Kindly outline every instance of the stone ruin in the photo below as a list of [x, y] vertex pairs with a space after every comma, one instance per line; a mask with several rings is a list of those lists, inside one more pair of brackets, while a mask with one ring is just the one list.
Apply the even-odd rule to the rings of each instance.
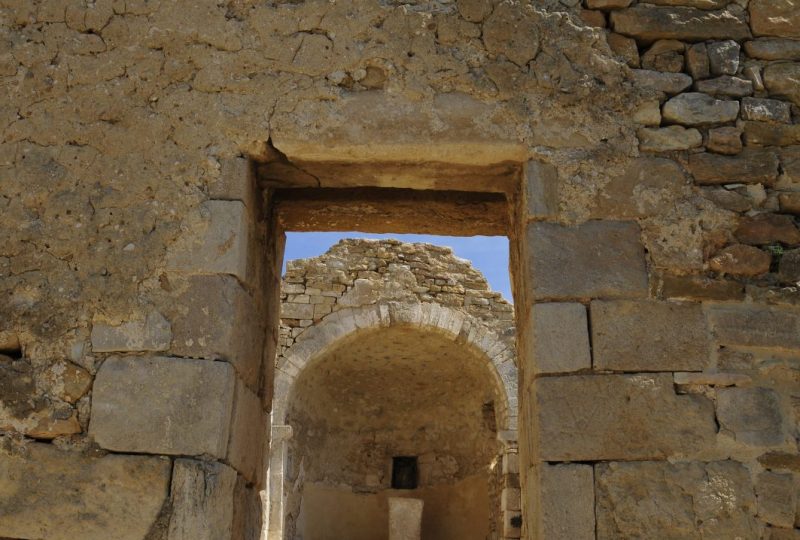
[[[319, 399], [301, 407], [290, 398], [282, 420], [270, 426], [287, 372], [275, 368], [281, 348], [281, 267], [285, 231], [348, 231], [507, 236], [510, 242], [518, 381], [519, 515], [488, 513], [489, 531], [531, 539], [698, 538], [797, 539], [800, 418], [800, 202], [800, 3], [788, 0], [0, 0], [0, 233], [0, 537], [19, 539], [256, 539], [270, 525], [274, 448], [287, 446], [286, 475], [284, 526], [301, 527], [303, 501], [327, 489], [375, 490], [386, 486], [386, 470], [335, 478], [314, 465], [311, 432], [280, 428], [324, 410]], [[327, 351], [353, 369], [352, 353], [375, 355], [365, 340]], [[324, 371], [310, 370], [298, 379], [297, 392], [316, 388]], [[496, 422], [503, 422], [501, 400], [494, 399]]]

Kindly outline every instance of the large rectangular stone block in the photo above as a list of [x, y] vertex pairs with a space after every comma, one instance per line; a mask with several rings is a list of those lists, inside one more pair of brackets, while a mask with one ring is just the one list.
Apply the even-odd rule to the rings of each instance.
[[126, 352], [163, 351], [168, 349], [172, 338], [170, 322], [160, 313], [156, 311], [151, 311], [142, 318], [126, 321], [118, 325], [108, 324], [96, 319], [92, 325], [91, 336], [92, 352]]
[[170, 519], [167, 540], [225, 540], [232, 539], [232, 533], [237, 475], [235, 470], [221, 463], [200, 461], [187, 459], [177, 459], [175, 463], [172, 477], [171, 490], [172, 513]]
[[675, 395], [672, 374], [658, 374], [545, 377], [536, 380], [533, 387], [533, 401], [530, 405], [533, 421], [531, 425], [533, 450], [538, 453], [538, 461], [564, 461], [664, 459], [676, 455], [688, 455], [714, 444], [716, 433], [713, 404], [705, 397], [694, 395]]
[[591, 465], [573, 464], [561, 464], [557, 465], [539, 464], [530, 469], [528, 475], [528, 494], [529, 506], [527, 515], [531, 537], [552, 540], [595, 540], [595, 516], [594, 473]]
[[578, 226], [570, 227], [549, 223], [532, 223], [527, 226], [526, 241], [528, 248], [529, 287], [535, 299], [643, 297], [647, 295], [648, 283], [644, 251], [640, 241], [639, 226], [631, 222], [591, 221]]
[[165, 308], [172, 323], [172, 340], [169, 351], [174, 355], [209, 359], [225, 359], [233, 365], [239, 375], [251, 388], [256, 389], [260, 378], [265, 331], [265, 323], [259, 315], [256, 304], [251, 296], [233, 276], [207, 275], [170, 280], [175, 295], [170, 305]]
[[529, 161], [526, 166], [525, 174], [526, 178], [525, 201], [528, 217], [542, 218], [555, 217], [559, 211], [559, 188], [558, 171], [554, 166], [536, 161]]
[[711, 350], [710, 336], [701, 304], [642, 301], [593, 301], [591, 305], [592, 339], [594, 368], [600, 370], [637, 371], [701, 371], [708, 363]]
[[101, 457], [89, 457], [80, 453], [62, 451], [51, 445], [34, 443], [25, 445], [16, 452], [0, 451], [0, 537], [58, 540], [140, 540], [146, 538], [162, 507], [167, 496], [171, 467], [170, 459], [157, 457], [108, 455]]
[[208, 455], [220, 458], [226, 457], [234, 396], [235, 374], [231, 365], [224, 362], [158, 357], [113, 357], [106, 360], [98, 371], [93, 388], [90, 433], [101, 447], [112, 451], [178, 455]]
[[738, 6], [724, 10], [706, 10], [689, 7], [658, 7], [640, 3], [632, 8], [611, 12], [611, 23], [615, 32], [635, 38], [640, 41], [649, 42], [661, 39], [673, 39], [689, 41], [701, 41], [715, 39], [733, 39], [738, 40], [750, 37], [750, 32], [744, 11]]
[[591, 356], [589, 350], [588, 326], [586, 309], [581, 303], [539, 303], [533, 305], [529, 318], [529, 330], [525, 335], [529, 341], [527, 362], [524, 370], [526, 377], [541, 373], [561, 373], [591, 368]]
[[270, 420], [263, 410], [259, 397], [245, 386], [241, 381], [237, 379], [230, 440], [228, 447], [228, 461], [249, 481], [259, 487], [263, 485], [264, 465], [264, 451], [266, 446]]
[[716, 337], [720, 344], [795, 350], [800, 349], [800, 311], [796, 308], [766, 306], [753, 304], [727, 305], [712, 306], [709, 310], [709, 320]]

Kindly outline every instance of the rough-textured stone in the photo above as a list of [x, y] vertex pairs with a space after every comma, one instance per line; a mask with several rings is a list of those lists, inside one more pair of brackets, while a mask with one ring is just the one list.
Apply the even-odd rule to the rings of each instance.
[[663, 275], [657, 285], [657, 293], [665, 299], [710, 300], [720, 300], [727, 301], [740, 299], [744, 298], [744, 289], [742, 285], [734, 281], [727, 281], [712, 279], [702, 276], [683, 276]]
[[744, 444], [760, 446], [778, 445], [784, 442], [783, 420], [780, 409], [779, 396], [773, 389], [757, 387], [751, 388], [720, 388], [717, 392], [717, 418], [720, 424], [720, 429]]
[[649, 70], [632, 70], [634, 84], [643, 88], [658, 91], [670, 95], [675, 95], [690, 87], [692, 83], [692, 78], [686, 74], [680, 73], [665, 73]]
[[34, 443], [26, 445], [17, 452], [0, 451], [0, 536], [11, 538], [45, 538], [55, 540], [106, 540], [110, 538], [125, 540], [140, 540], [147, 536], [157, 517], [167, 496], [171, 468], [169, 459], [156, 457], [109, 455], [102, 457], [89, 457], [73, 452], [64, 452], [51, 445]]
[[529, 161], [526, 168], [526, 189], [525, 193], [528, 216], [539, 218], [553, 217], [559, 213], [559, 182], [557, 169], [552, 165], [536, 161]]
[[759, 518], [768, 523], [779, 527], [792, 528], [795, 524], [795, 516], [798, 500], [798, 484], [791, 473], [783, 473], [763, 472], [757, 476], [756, 490]]
[[755, 247], [741, 244], [735, 244], [725, 248], [713, 256], [709, 261], [709, 265], [710, 269], [716, 272], [737, 276], [758, 276], [764, 274], [769, 271], [771, 263], [771, 255], [768, 253]]
[[769, 470], [786, 471], [800, 473], [800, 455], [783, 452], [768, 452], [758, 457], [758, 462], [765, 468]]
[[741, 137], [741, 132], [738, 128], [730, 126], [714, 128], [708, 131], [707, 149], [713, 152], [728, 155], [735, 155], [741, 152], [743, 148]]
[[150, 311], [143, 319], [125, 322], [120, 325], [112, 325], [95, 322], [92, 326], [91, 339], [93, 352], [126, 352], [149, 351], [163, 351], [168, 349], [172, 338], [170, 322], [160, 313], [156, 311]]
[[800, 106], [800, 62], [775, 63], [768, 65], [764, 70], [764, 83], [771, 96], [784, 97], [792, 101], [795, 105]]
[[758, 36], [774, 36], [800, 38], [800, 4], [795, 0], [750, 0], [749, 6], [751, 26], [754, 34]]
[[593, 361], [595, 369], [625, 371], [656, 371], [703, 370], [708, 363], [711, 350], [705, 317], [699, 304], [643, 301], [592, 301], [591, 308]]
[[586, 26], [597, 28], [605, 28], [607, 24], [604, 13], [598, 10], [582, 9], [579, 13], [580, 18]]
[[700, 92], [715, 96], [738, 97], [749, 96], [753, 94], [753, 84], [750, 80], [738, 77], [725, 75], [714, 78], [698, 81], [695, 85], [695, 89]]
[[791, 216], [771, 214], [760, 214], [753, 217], [749, 217], [744, 219], [734, 233], [735, 237], [742, 243], [754, 245], [764, 245], [778, 242], [789, 245], [794, 245], [800, 243], [800, 231]]
[[797, 284], [800, 280], [800, 249], [799, 249], [785, 251], [780, 258], [778, 269], [778, 275], [782, 282], [792, 284]]
[[514, 9], [514, 5], [507, 3], [500, 3], [493, 11], [483, 25], [483, 40], [488, 51], [497, 54], [503, 54], [512, 62], [520, 66], [524, 66], [535, 57], [539, 49], [539, 27], [535, 22], [530, 11]]
[[753, 146], [784, 146], [800, 144], [800, 124], [796, 125], [779, 124], [748, 121], [744, 123], [744, 132], [746, 143]]
[[687, 49], [686, 58], [687, 70], [692, 77], [696, 80], [704, 79], [709, 77], [711, 73], [707, 47], [705, 43], [692, 44]]
[[648, 4], [663, 6], [679, 6], [690, 7], [709, 10], [723, 8], [730, 4], [732, 0], [648, 0]]
[[779, 203], [782, 211], [785, 212], [797, 215], [800, 215], [800, 193], [783, 193], [779, 195]]
[[703, 196], [723, 208], [735, 212], [747, 212], [753, 208], [753, 201], [748, 197], [741, 194], [736, 191], [720, 187], [709, 187], [702, 188]]
[[638, 226], [634, 223], [618, 222], [590, 222], [576, 227], [568, 227], [545, 223], [533, 223], [528, 226], [526, 240], [528, 248], [531, 285], [531, 293], [534, 298], [635, 297], [645, 295], [647, 291], [647, 277], [643, 249], [640, 243]]
[[652, 126], [659, 126], [661, 123], [661, 107], [658, 100], [647, 100], [638, 107], [633, 113], [632, 117], [634, 122], [639, 125]]
[[609, 46], [614, 53], [623, 58], [626, 63], [629, 67], [636, 68], [640, 66], [640, 57], [637, 45], [634, 39], [618, 34], [612, 32], [608, 34], [607, 39]]
[[708, 153], [691, 154], [689, 158], [689, 169], [697, 184], [706, 185], [739, 183], [754, 184], [760, 183], [769, 184], [774, 182], [778, 175], [779, 162], [776, 154], [770, 150], [748, 149], [735, 156], [725, 156]]
[[659, 40], [652, 45], [641, 57], [642, 68], [655, 71], [679, 73], [683, 71], [684, 65], [684, 57], [685, 45], [683, 42], [675, 40]]
[[706, 94], [695, 92], [681, 94], [672, 98], [663, 105], [662, 116], [666, 122], [694, 126], [699, 126], [717, 123], [723, 123], [735, 120], [739, 112], [739, 102], [729, 100], [718, 100]]
[[537, 303], [531, 309], [531, 325], [529, 335], [532, 356], [525, 369], [526, 373], [555, 373], [575, 371], [591, 368], [591, 358], [589, 350], [588, 324], [585, 306], [578, 303]]
[[93, 389], [90, 433], [101, 447], [115, 451], [183, 455], [196, 455], [207, 454], [218, 457], [226, 457], [234, 394], [235, 375], [232, 366], [224, 362], [155, 357], [112, 357], [105, 361], [98, 372]]
[[245, 386], [241, 381], [237, 379], [235, 391], [234, 405], [231, 418], [230, 437], [227, 452], [227, 460], [247, 481], [257, 485], [262, 485], [263, 467], [263, 454], [269, 426], [269, 418], [263, 411], [259, 397]]
[[740, 40], [751, 36], [743, 11], [737, 8], [714, 11], [709, 11], [686, 7], [656, 7], [642, 4], [627, 9], [611, 13], [612, 26], [616, 32], [634, 37], [638, 40], [653, 41], [660, 39], [674, 39], [686, 41], [699, 41], [715, 39], [729, 39]]
[[719, 42], [715, 42], [708, 44], [707, 48], [709, 59], [709, 64], [712, 75], [735, 75], [739, 66], [739, 60], [740, 46], [736, 41], [728, 40]]
[[[605, 375], [550, 377], [537, 379], [534, 384], [535, 400], [530, 404], [537, 419], [533, 424], [539, 428], [535, 435], [539, 458], [544, 461], [572, 461], [628, 459], [661, 459], [671, 456], [686, 455], [712, 444], [716, 433], [712, 403], [705, 398], [698, 396], [676, 396], [673, 389], [672, 374], [641, 374], [637, 375]], [[681, 422], [675, 422], [674, 418], [681, 418]]]
[[[676, 162], [668, 159], [653, 157], [641, 157], [630, 162], [620, 175], [610, 175], [609, 181], [595, 199], [595, 207], [591, 215], [601, 218], [623, 219], [637, 217], [645, 217], [657, 213], [658, 206], [678, 199], [683, 188], [687, 183], [684, 173]], [[687, 138], [693, 138], [690, 133]]]
[[171, 486], [171, 497], [172, 511], [169, 523], [168, 540], [213, 540], [231, 537], [234, 509], [234, 492], [237, 476], [235, 470], [221, 463], [200, 461], [185, 459], [176, 459], [174, 465]]
[[529, 472], [529, 498], [531, 506], [528, 515], [533, 515], [534, 510], [538, 511], [539, 518], [536, 523], [536, 530], [531, 531], [532, 537], [559, 540], [594, 540], [595, 525], [594, 476], [591, 465], [573, 464], [561, 464], [555, 465], [541, 464], [533, 467]]
[[676, 385], [685, 386], [697, 386], [701, 385], [708, 386], [725, 387], [742, 385], [751, 382], [752, 378], [746, 375], [737, 373], [715, 372], [676, 372], [674, 375], [674, 381]]
[[603, 540], [621, 538], [657, 538], [662, 539], [697, 538], [708, 539], [759, 538], [759, 529], [755, 516], [755, 500], [748, 470], [744, 465], [733, 461], [720, 461], [708, 463], [670, 463], [658, 462], [597, 464], [595, 473], [597, 494], [597, 538]]
[[800, 40], [796, 40], [775, 38], [761, 38], [745, 42], [744, 46], [746, 54], [753, 58], [765, 60], [800, 60]]
[[424, 502], [422, 499], [418, 499], [395, 497], [388, 498], [389, 512], [389, 540], [421, 540], [422, 519]]
[[684, 128], [680, 126], [671, 126], [663, 128], [642, 128], [637, 133], [640, 142], [639, 147], [641, 151], [659, 152], [685, 150], [698, 147], [702, 145], [703, 139], [701, 134], [697, 129], [691, 128]]
[[742, 99], [741, 116], [744, 120], [772, 122], [791, 123], [791, 108], [789, 104], [782, 101], [771, 99], [745, 97]]
[[617, 9], [629, 7], [633, 0], [587, 0], [587, 6], [592, 9]]
[[718, 341], [723, 345], [780, 348], [791, 350], [800, 348], [800, 312], [789, 308], [771, 307], [756, 305], [744, 305], [740, 306], [716, 306], [710, 310], [710, 321]]

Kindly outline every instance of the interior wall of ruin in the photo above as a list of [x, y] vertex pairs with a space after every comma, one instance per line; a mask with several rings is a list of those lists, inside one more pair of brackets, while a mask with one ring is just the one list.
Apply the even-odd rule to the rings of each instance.
[[[520, 457], [524, 505], [520, 534], [528, 538], [698, 537], [792, 538], [798, 535], [798, 271], [798, 12], [797, 0], [588, 0], [326, 1], [0, 0], [0, 232], [1, 458], [0, 536], [24, 538], [172, 538], [237, 538], [257, 536], [269, 407], [272, 351], [277, 347], [278, 231], [270, 226], [269, 201], [255, 194], [249, 163], [282, 165], [261, 186], [356, 186], [492, 190], [472, 169], [512, 164], [524, 169], [513, 228], [516, 319], [520, 329]], [[332, 162], [363, 167], [359, 176], [324, 175]]]

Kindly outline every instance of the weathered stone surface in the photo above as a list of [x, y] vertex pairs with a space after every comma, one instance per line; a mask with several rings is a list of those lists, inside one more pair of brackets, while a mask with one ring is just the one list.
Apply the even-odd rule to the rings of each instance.
[[744, 298], [744, 288], [741, 284], [734, 281], [727, 281], [712, 279], [702, 276], [683, 276], [663, 275], [658, 283], [657, 294], [666, 299], [679, 299], [696, 300], [700, 299], [715, 300], [735, 300]]
[[559, 188], [558, 171], [554, 166], [537, 161], [529, 161], [526, 168], [526, 188], [525, 192], [527, 212], [529, 217], [543, 218], [557, 216], [559, 209]]
[[757, 387], [749, 388], [733, 388], [721, 388], [717, 392], [717, 417], [722, 432], [726, 432], [738, 441], [748, 445], [763, 446], [777, 445], [784, 442], [783, 419], [781, 414], [779, 396], [773, 389]]
[[736, 244], [725, 248], [712, 257], [709, 261], [709, 265], [710, 269], [716, 272], [737, 276], [756, 276], [764, 274], [769, 271], [771, 263], [771, 255], [768, 253], [755, 247], [741, 244]]
[[527, 360], [526, 373], [555, 373], [575, 371], [591, 368], [591, 358], [589, 350], [588, 324], [585, 306], [578, 303], [538, 303], [533, 306], [531, 312], [531, 325], [529, 335], [532, 357]]
[[754, 203], [750, 198], [743, 195], [734, 190], [718, 187], [702, 188], [703, 196], [712, 201], [716, 204], [725, 209], [735, 212], [746, 212], [752, 209]]
[[184, 235], [169, 248], [166, 262], [168, 270], [196, 274], [228, 274], [236, 276], [243, 282], [247, 281], [248, 250], [249, 238], [249, 220], [245, 206], [241, 201], [225, 201], [211, 200], [203, 203], [194, 217], [186, 221]]
[[493, 11], [483, 25], [483, 41], [488, 51], [492, 53], [505, 55], [510, 61], [520, 66], [524, 66], [535, 57], [539, 49], [539, 27], [533, 19], [532, 10], [516, 10], [512, 4], [500, 3]]
[[746, 54], [750, 57], [765, 60], [800, 60], [800, 40], [796, 40], [775, 38], [761, 38], [745, 42], [744, 46]]
[[754, 90], [760, 92], [765, 90], [763, 79], [760, 66], [753, 64], [751, 64], [744, 67], [742, 71], [742, 75], [746, 78], [752, 82]]
[[469, 22], [478, 23], [484, 20], [492, 11], [492, 6], [482, 0], [457, 0], [457, 7], [460, 14]]
[[771, 99], [744, 97], [742, 100], [741, 115], [742, 119], [754, 121], [789, 123], [791, 122], [791, 108], [789, 104], [782, 101]]
[[640, 66], [640, 57], [637, 45], [635, 40], [612, 32], [607, 35], [607, 40], [610, 47], [613, 52], [624, 59], [624, 60], [629, 67], [636, 68]]
[[710, 95], [719, 96], [738, 97], [749, 96], [753, 94], [753, 83], [749, 80], [733, 76], [723, 75], [716, 78], [698, 81], [695, 85], [696, 90]]
[[800, 529], [788, 529], [771, 527], [767, 527], [766, 532], [766, 536], [767, 540], [800, 540]]
[[758, 347], [780, 348], [792, 350], [800, 347], [800, 312], [790, 308], [770, 307], [758, 305], [744, 305], [740, 306], [715, 306], [710, 311], [710, 321], [718, 341], [722, 344]]
[[783, 212], [792, 213], [790, 214], [800, 215], [800, 192], [798, 193], [783, 193], [779, 195], [779, 201], [780, 207]]
[[613, 12], [611, 16], [612, 26], [616, 32], [644, 41], [654, 41], [660, 39], [674, 39], [686, 41], [699, 41], [715, 39], [729, 39], [738, 40], [750, 37], [750, 32], [743, 11], [737, 7], [724, 10], [708, 11], [687, 7], [657, 7], [640, 4], [627, 9]]
[[176, 459], [174, 465], [171, 486], [171, 495], [172, 511], [169, 523], [168, 540], [213, 540], [231, 537], [234, 509], [234, 490], [236, 483], [236, 471], [222, 463], [201, 461], [186, 459]]
[[686, 58], [687, 70], [692, 77], [696, 80], [704, 79], [710, 76], [710, 65], [706, 43], [699, 43], [689, 46], [687, 49]]
[[310, 304], [292, 303], [283, 303], [281, 306], [281, 311], [280, 315], [282, 319], [310, 320], [314, 319], [314, 305]]
[[628, 7], [632, 2], [632, 0], [587, 0], [587, 6], [592, 9], [616, 9]]
[[105, 361], [98, 372], [93, 389], [90, 433], [101, 447], [115, 451], [186, 455], [206, 454], [217, 457], [226, 457], [234, 394], [235, 377], [233, 368], [225, 362], [156, 357], [112, 357]]
[[758, 457], [758, 462], [765, 468], [769, 470], [788, 471], [800, 473], [800, 455], [783, 452], [768, 452]]
[[530, 223], [527, 229], [527, 239], [532, 297], [542, 299], [600, 297], [634, 297], [647, 295], [647, 277], [643, 249], [640, 242], [638, 226], [634, 223], [620, 222], [589, 222], [576, 227], [568, 227], [545, 223]]
[[642, 128], [637, 133], [640, 142], [639, 147], [641, 151], [659, 152], [685, 150], [701, 146], [703, 141], [702, 135], [697, 129], [691, 128], [684, 128], [681, 126], [669, 126], [664, 128]]
[[780, 258], [778, 269], [778, 275], [782, 282], [792, 284], [800, 283], [800, 249], [785, 251]]
[[707, 48], [709, 59], [711, 74], [716, 75], [735, 75], [739, 66], [739, 60], [740, 46], [735, 40], [727, 40], [719, 42], [715, 42], [708, 44]]
[[184, 280], [175, 279], [170, 281], [175, 300], [165, 308], [172, 323], [173, 338], [169, 348], [171, 353], [180, 356], [210, 359], [224, 359], [232, 364], [241, 378], [254, 388], [258, 387], [265, 331], [252, 298], [234, 276], [210, 276], [189, 276]]
[[652, 45], [641, 57], [642, 68], [662, 72], [670, 72], [679, 73], [683, 71], [684, 65], [684, 57], [685, 45], [683, 42], [675, 40], [659, 40]]
[[89, 457], [73, 452], [62, 452], [52, 445], [34, 443], [26, 445], [17, 453], [0, 452], [0, 536], [12, 538], [45, 538], [55, 540], [106, 540], [110, 538], [125, 540], [139, 540], [146, 538], [160, 511], [167, 496], [171, 468], [169, 459], [156, 457], [109, 455], [102, 457]]
[[754, 245], [763, 245], [778, 242], [785, 244], [792, 245], [800, 243], [800, 231], [791, 216], [772, 214], [761, 214], [745, 218], [733, 234], [742, 243]]
[[776, 154], [772, 150], [748, 149], [735, 156], [724, 156], [708, 153], [693, 154], [689, 156], [689, 169], [697, 184], [707, 185], [739, 183], [754, 184], [758, 183], [769, 184], [773, 183], [778, 175], [779, 162]]
[[699, 126], [732, 121], [737, 118], [739, 111], [739, 102], [729, 100], [718, 100], [706, 94], [695, 92], [681, 94], [672, 98], [665, 103], [662, 110], [662, 115], [665, 121], [671, 123], [676, 123], [691, 126]]
[[698, 385], [723, 387], [736, 386], [749, 383], [753, 379], [746, 375], [737, 373], [715, 372], [676, 372], [674, 375], [674, 381], [676, 385], [687, 386], [700, 386]]
[[690, 87], [692, 83], [692, 78], [686, 74], [680, 73], [665, 73], [649, 70], [632, 70], [633, 78], [635, 84], [643, 88], [663, 92], [669, 95], [675, 95]]
[[668, 201], [676, 201], [687, 182], [683, 172], [676, 162], [668, 159], [653, 157], [641, 157], [630, 162], [621, 175], [611, 176], [608, 182], [595, 198], [595, 207], [591, 215], [601, 218], [621, 218], [644, 217], [657, 213], [658, 207]]
[[798, 500], [798, 484], [791, 473], [783, 473], [763, 472], [757, 476], [756, 491], [759, 518], [768, 523], [779, 527], [792, 528], [795, 524], [795, 516]]
[[749, 6], [751, 26], [754, 34], [760, 36], [772, 36], [800, 38], [800, 4], [795, 0], [750, 0]]
[[661, 108], [659, 100], [652, 99], [644, 102], [633, 112], [632, 118], [635, 123], [639, 125], [652, 126], [659, 126], [661, 123]]
[[741, 152], [743, 148], [741, 137], [741, 132], [738, 128], [730, 126], [726, 126], [708, 130], [707, 150], [726, 155], [735, 155]]
[[730, 4], [732, 0], [648, 0], [648, 4], [663, 6], [680, 6], [697, 8], [702, 9], [716, 9], [723, 8]]
[[[692, 395], [678, 396], [674, 394], [672, 374], [660, 374], [548, 377], [537, 379], [534, 384], [535, 400], [530, 404], [537, 419], [533, 424], [539, 428], [535, 435], [539, 456], [542, 461], [567, 461], [633, 459], [661, 459], [671, 456], [686, 455], [712, 444], [716, 433], [712, 403], [707, 398]], [[674, 422], [674, 418], [682, 418], [680, 423]]]
[[731, 461], [720, 461], [708, 463], [670, 463], [658, 462], [597, 464], [596, 473], [598, 539], [637, 538], [679, 539], [684, 538], [722, 539], [727, 538], [759, 538], [759, 527], [755, 518], [755, 500], [748, 470], [744, 465]]
[[792, 101], [795, 105], [800, 106], [800, 62], [788, 62], [784, 63], [776, 63], [768, 65], [764, 70], [764, 83], [771, 96], [784, 97]]
[[151, 311], [141, 320], [128, 321], [119, 325], [112, 325], [95, 322], [92, 326], [91, 339], [93, 352], [126, 352], [149, 351], [163, 351], [168, 349], [172, 338], [170, 322], [160, 313], [156, 311]]
[[595, 28], [605, 28], [607, 24], [604, 13], [598, 10], [580, 9], [579, 15], [584, 24], [587, 26]]
[[422, 520], [424, 501], [421, 499], [416, 499], [396, 497], [391, 497], [388, 499], [389, 509], [389, 540], [420, 540], [421, 536]]
[[594, 540], [595, 523], [594, 498], [594, 475], [591, 465], [573, 464], [560, 464], [556, 465], [540, 464], [531, 468], [529, 472], [529, 491], [528, 495], [531, 506], [528, 515], [539, 515], [536, 522], [537, 530], [531, 531], [532, 537], [558, 540]]
[[263, 454], [268, 435], [269, 419], [262, 409], [261, 402], [258, 396], [237, 379], [236, 383], [234, 405], [231, 418], [230, 438], [227, 453], [227, 460], [247, 481], [256, 485], [262, 485], [263, 473]]
[[708, 365], [711, 349], [708, 330], [700, 304], [642, 301], [592, 301], [591, 308], [593, 361], [595, 369], [626, 371], [655, 371], [702, 370]]
[[794, 125], [766, 123], [764, 122], [753, 122], [749, 121], [744, 123], [744, 129], [745, 139], [748, 145], [759, 146], [786, 146], [796, 144], [800, 144], [800, 124]]

